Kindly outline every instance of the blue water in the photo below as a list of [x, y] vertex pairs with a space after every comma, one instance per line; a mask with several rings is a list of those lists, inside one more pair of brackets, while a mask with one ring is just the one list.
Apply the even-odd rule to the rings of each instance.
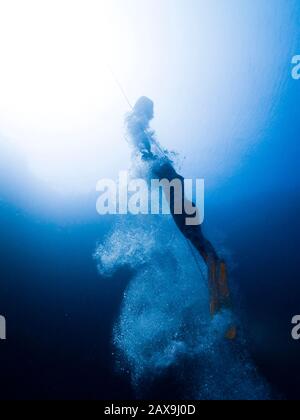
[[[201, 276], [186, 246], [170, 220], [154, 219], [146, 223], [141, 219], [98, 218], [95, 214], [95, 195], [70, 200], [58, 196], [32, 177], [28, 169], [11, 155], [1, 162], [0, 203], [1, 220], [0, 299], [0, 313], [6, 316], [8, 325], [8, 340], [0, 345], [0, 364], [1, 373], [0, 396], [6, 398], [123, 398], [146, 397], [241, 398], [299, 398], [300, 378], [299, 343], [291, 340], [291, 318], [300, 311], [299, 260], [300, 207], [299, 186], [300, 83], [290, 79], [286, 83], [275, 113], [261, 134], [262, 140], [246, 154], [230, 176], [206, 192], [206, 213], [205, 232], [229, 262], [231, 286], [234, 292], [235, 315], [240, 326], [240, 337], [236, 343], [224, 343], [223, 337], [228, 320], [226, 313], [211, 322], [208, 313], [208, 296], [205, 273]], [[42, 204], [48, 198], [53, 206], [48, 215]], [[200, 168], [190, 168], [195, 174]]]

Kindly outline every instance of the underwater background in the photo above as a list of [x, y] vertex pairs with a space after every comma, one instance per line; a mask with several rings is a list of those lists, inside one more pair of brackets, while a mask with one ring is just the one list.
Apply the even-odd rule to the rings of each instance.
[[[168, 218], [100, 216], [96, 214], [96, 192], [64, 194], [36, 175], [19, 149], [12, 144], [9, 134], [0, 126], [0, 311], [7, 319], [7, 340], [0, 343], [0, 399], [119, 399], [144, 398], [173, 399], [177, 398], [222, 399], [240, 398], [257, 399], [299, 399], [300, 379], [299, 343], [291, 338], [291, 318], [300, 312], [299, 258], [300, 208], [299, 187], [300, 82], [291, 78], [291, 58], [300, 51], [299, 39], [300, 7], [299, 2], [264, 1], [260, 11], [258, 2], [245, 2], [244, 19], [248, 7], [255, 14], [248, 19], [257, 17], [259, 28], [270, 25], [268, 43], [263, 32], [255, 32], [250, 47], [250, 63], [243, 57], [246, 68], [235, 89], [242, 92], [240, 105], [222, 95], [199, 103], [194, 95], [190, 103], [189, 94], [193, 89], [188, 82], [174, 78], [168, 82], [187, 89], [180, 102], [178, 91], [168, 95], [171, 103], [176, 96], [181, 104], [170, 109], [162, 96], [167, 94], [168, 86], [148, 90], [157, 105], [157, 137], [165, 146], [176, 149], [183, 159], [182, 174], [206, 179], [206, 215], [204, 231], [229, 263], [236, 315], [240, 325], [240, 336], [237, 343], [221, 344], [223, 318], [212, 326], [207, 312], [208, 298], [205, 283], [174, 226]], [[278, 52], [278, 39], [282, 41], [282, 66], [273, 65], [272, 59]], [[263, 54], [255, 55], [261, 38], [269, 47], [267, 58]], [[121, 126], [126, 109], [122, 109], [109, 118]], [[117, 171], [130, 166], [130, 159], [126, 157]], [[128, 88], [132, 98], [139, 94], [136, 86]], [[214, 104], [219, 100], [226, 111], [219, 113]], [[264, 74], [263, 80], [252, 73], [261, 70]], [[273, 76], [272, 87], [262, 88]], [[272, 35], [278, 33], [282, 36], [272, 42]], [[229, 127], [222, 137], [227, 118]], [[209, 144], [210, 123], [213, 141]], [[209, 106], [215, 110], [208, 118]], [[239, 58], [232, 56], [231, 66]], [[255, 58], [263, 65], [255, 67]], [[90, 176], [95, 186], [98, 178]], [[232, 1], [233, 11], [237, 3]]]

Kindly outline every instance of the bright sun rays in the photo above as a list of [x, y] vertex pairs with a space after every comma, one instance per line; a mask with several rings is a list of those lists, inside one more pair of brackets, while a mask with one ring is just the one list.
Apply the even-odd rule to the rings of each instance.
[[[117, 92], [115, 83], [110, 73], [110, 67], [130, 72], [131, 52], [130, 30], [120, 18], [116, 3], [108, 1], [95, 1], [53, 0], [49, 1], [31, 0], [13, 0], [0, 2], [0, 53], [1, 57], [0, 80], [0, 120], [2, 133], [16, 140], [17, 146], [23, 150], [33, 171], [47, 180], [55, 167], [60, 177], [73, 175], [64, 172], [64, 166], [71, 157], [76, 166], [81, 161], [88, 167], [89, 154], [93, 152], [93, 144], [102, 142], [102, 151], [108, 146], [106, 142], [110, 134], [107, 125]], [[84, 152], [83, 141], [90, 142], [90, 153]], [[102, 133], [97, 124], [101, 125], [101, 119], [105, 122]]]

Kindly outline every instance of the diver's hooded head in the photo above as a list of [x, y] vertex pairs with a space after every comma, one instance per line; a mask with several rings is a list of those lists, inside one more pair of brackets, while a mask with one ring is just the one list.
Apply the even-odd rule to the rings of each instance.
[[150, 99], [144, 96], [143, 95], [136, 103], [134, 107], [134, 114], [142, 120], [143, 120], [148, 123], [154, 118], [154, 102]]

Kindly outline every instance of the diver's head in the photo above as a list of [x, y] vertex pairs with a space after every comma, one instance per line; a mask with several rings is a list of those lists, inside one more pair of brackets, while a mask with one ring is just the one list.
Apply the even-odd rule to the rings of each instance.
[[146, 97], [141, 97], [136, 103], [134, 107], [134, 112], [135, 114], [148, 122], [154, 118], [154, 102], [150, 99]]

